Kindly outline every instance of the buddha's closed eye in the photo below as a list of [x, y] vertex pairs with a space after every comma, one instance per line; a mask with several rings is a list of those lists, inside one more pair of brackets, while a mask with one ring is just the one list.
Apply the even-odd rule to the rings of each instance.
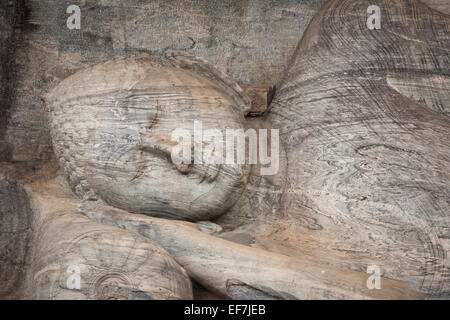
[[[63, 81], [55, 88], [50, 96], [51, 109], [56, 111], [51, 114], [55, 151], [68, 176], [71, 185], [81, 197], [92, 192], [110, 204], [129, 211], [180, 219], [201, 220], [213, 218], [226, 211], [241, 195], [244, 188], [244, 165], [212, 164], [194, 161], [195, 153], [191, 145], [191, 163], [172, 161], [172, 152], [179, 142], [171, 140], [174, 129], [193, 130], [195, 120], [203, 123], [205, 128], [216, 128], [222, 131], [228, 128], [245, 128], [244, 112], [248, 101], [235, 83], [219, 72], [209, 72], [213, 67], [196, 69], [195, 66], [204, 66], [206, 62], [193, 60], [187, 64], [181, 64], [174, 58], [170, 60], [156, 57], [144, 56], [125, 58], [85, 69]], [[203, 147], [212, 153], [216, 151], [207, 144]]]

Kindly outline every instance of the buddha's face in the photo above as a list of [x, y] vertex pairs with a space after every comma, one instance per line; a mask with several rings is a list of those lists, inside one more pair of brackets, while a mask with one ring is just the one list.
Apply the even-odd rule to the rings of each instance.
[[[175, 130], [185, 130], [192, 134], [192, 148], [194, 144], [194, 122], [202, 125], [203, 133], [209, 129], [218, 129], [224, 136], [215, 138], [225, 140], [226, 129], [245, 129], [245, 121], [242, 110], [235, 103], [218, 85], [196, 73], [173, 67], [158, 68], [133, 61], [118, 60], [122, 62], [100, 68], [95, 67], [73, 78], [64, 79], [56, 93], [64, 96], [64, 86], [70, 87], [69, 99], [61, 99], [53, 104], [52, 117], [53, 136], [56, 154], [62, 159], [63, 166], [76, 188], [90, 188], [102, 199], [112, 205], [128, 211], [162, 217], [189, 220], [209, 220], [223, 213], [235, 203], [245, 188], [247, 169], [245, 165], [218, 163], [214, 164], [197, 162], [174, 164], [172, 153], [180, 141], [174, 140], [172, 135]], [[211, 150], [208, 138], [200, 145], [206, 150]], [[130, 70], [123, 72], [116, 70], [125, 67]], [[192, 160], [196, 151], [192, 149]]]

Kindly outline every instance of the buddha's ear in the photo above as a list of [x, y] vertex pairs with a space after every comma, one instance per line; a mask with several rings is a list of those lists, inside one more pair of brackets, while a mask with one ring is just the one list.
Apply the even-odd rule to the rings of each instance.
[[217, 68], [207, 61], [203, 59], [183, 51], [168, 50], [166, 53], [166, 58], [174, 62], [180, 68], [193, 71], [212, 80], [216, 83], [232, 98], [242, 111], [245, 116], [250, 112], [251, 103], [250, 99], [240, 86], [225, 73]]

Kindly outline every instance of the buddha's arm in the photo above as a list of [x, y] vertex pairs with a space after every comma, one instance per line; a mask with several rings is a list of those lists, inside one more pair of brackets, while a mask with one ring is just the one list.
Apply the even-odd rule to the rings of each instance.
[[226, 298], [243, 299], [261, 298], [282, 299], [395, 299], [420, 298], [419, 294], [407, 286], [399, 282], [383, 278], [383, 286], [381, 290], [369, 290], [366, 286], [367, 274], [342, 270], [297, 259], [271, 252], [234, 243], [202, 232], [192, 223], [150, 217], [142, 215], [133, 214], [107, 206], [86, 201], [79, 209], [80, 212], [100, 222], [112, 225], [135, 232], [158, 243], [168, 251], [188, 272], [191, 277], [210, 290]]
[[135, 233], [99, 223], [81, 215], [76, 212], [79, 201], [69, 192], [57, 184], [45, 182], [29, 185], [30, 202], [33, 213], [33, 221], [34, 237], [29, 257], [31, 267], [28, 273], [28, 289], [22, 298], [33, 299], [101, 299], [138, 299], [192, 299], [192, 291], [191, 282], [185, 270], [177, 264], [167, 251], [154, 242]]

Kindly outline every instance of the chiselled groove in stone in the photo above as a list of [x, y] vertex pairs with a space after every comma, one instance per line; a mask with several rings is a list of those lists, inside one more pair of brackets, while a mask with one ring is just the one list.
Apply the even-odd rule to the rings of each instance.
[[298, 298], [286, 293], [280, 293], [276, 291], [269, 288], [256, 287], [248, 285], [245, 283], [235, 279], [231, 279], [226, 282], [227, 291], [231, 299], [236, 300], [248, 299], [249, 300], [298, 300]]
[[29, 197], [21, 184], [15, 181], [0, 178], [0, 271], [0, 284], [0, 299], [12, 299], [17, 298], [18, 293], [25, 284], [25, 276], [28, 266], [28, 259], [32, 238], [32, 214], [29, 201]]

